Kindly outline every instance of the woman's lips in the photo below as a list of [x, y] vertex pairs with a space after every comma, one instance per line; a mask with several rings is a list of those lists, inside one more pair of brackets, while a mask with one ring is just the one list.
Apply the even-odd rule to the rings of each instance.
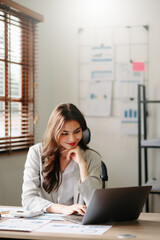
[[71, 143], [68, 143], [68, 145], [73, 146], [77, 143], [75, 142]]

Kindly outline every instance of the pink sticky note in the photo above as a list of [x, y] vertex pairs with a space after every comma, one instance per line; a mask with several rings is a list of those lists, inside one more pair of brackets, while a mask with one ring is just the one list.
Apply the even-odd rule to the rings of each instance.
[[132, 70], [135, 71], [144, 71], [145, 65], [144, 67], [144, 62], [133, 62], [132, 65]]

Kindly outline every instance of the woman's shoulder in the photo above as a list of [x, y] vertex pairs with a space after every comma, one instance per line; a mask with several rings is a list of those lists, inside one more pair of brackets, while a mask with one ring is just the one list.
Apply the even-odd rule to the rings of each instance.
[[27, 156], [26, 162], [26, 166], [27, 166], [31, 167], [35, 169], [39, 169], [39, 166], [41, 162], [41, 149], [42, 145], [41, 143], [37, 143], [37, 144], [31, 146], [29, 149]]
[[99, 160], [101, 160], [101, 158], [100, 154], [96, 151], [92, 149], [88, 148], [90, 149], [82, 150], [83, 151], [83, 155], [86, 160], [89, 159], [93, 159], [91, 160], [96, 159], [96, 161]]
[[98, 153], [99, 152], [93, 149], [89, 148], [83, 151], [86, 152], [84, 153], [91, 155], [96, 155], [100, 156], [100, 154]]
[[39, 151], [37, 150], [41, 151], [42, 147], [42, 143], [37, 143], [33, 145], [30, 147], [30, 150], [34, 150], [32, 151], [36, 150]]
[[29, 148], [29, 152], [28, 153], [33, 155], [33, 154], [37, 155], [41, 155], [42, 145], [42, 143], [37, 143], [33, 145]]

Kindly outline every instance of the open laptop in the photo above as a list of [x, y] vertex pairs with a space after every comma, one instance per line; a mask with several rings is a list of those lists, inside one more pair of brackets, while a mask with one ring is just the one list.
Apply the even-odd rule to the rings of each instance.
[[139, 216], [151, 190], [152, 186], [140, 186], [138, 187], [130, 187], [116, 188], [102, 189], [98, 189], [94, 190], [90, 203], [84, 216], [73, 215], [65, 216], [65, 220], [67, 220], [81, 224], [98, 224], [110, 222], [125, 221], [132, 220], [136, 220]]

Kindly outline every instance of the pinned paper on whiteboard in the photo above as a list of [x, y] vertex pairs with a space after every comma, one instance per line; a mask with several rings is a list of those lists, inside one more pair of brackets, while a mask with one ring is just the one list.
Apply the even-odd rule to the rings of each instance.
[[96, 81], [92, 82], [93, 81], [89, 82], [88, 87], [86, 103], [86, 109], [85, 114], [88, 116], [109, 116], [110, 114], [111, 106], [112, 88], [112, 82], [110, 81]]
[[137, 98], [137, 88], [138, 84], [142, 84], [143, 83], [144, 73], [143, 71], [133, 71], [133, 63], [120, 63], [116, 65], [116, 77], [118, 81], [119, 97], [122, 98]]
[[136, 135], [138, 133], [138, 129], [137, 125], [138, 121], [137, 104], [137, 101], [128, 100], [125, 100], [121, 101], [121, 134], [126, 135]]
[[90, 64], [91, 72], [91, 80], [99, 80], [97, 81], [104, 80], [113, 80], [113, 71], [114, 67], [113, 58], [113, 46], [111, 45], [109, 46], [95, 46], [91, 48], [91, 60]]

